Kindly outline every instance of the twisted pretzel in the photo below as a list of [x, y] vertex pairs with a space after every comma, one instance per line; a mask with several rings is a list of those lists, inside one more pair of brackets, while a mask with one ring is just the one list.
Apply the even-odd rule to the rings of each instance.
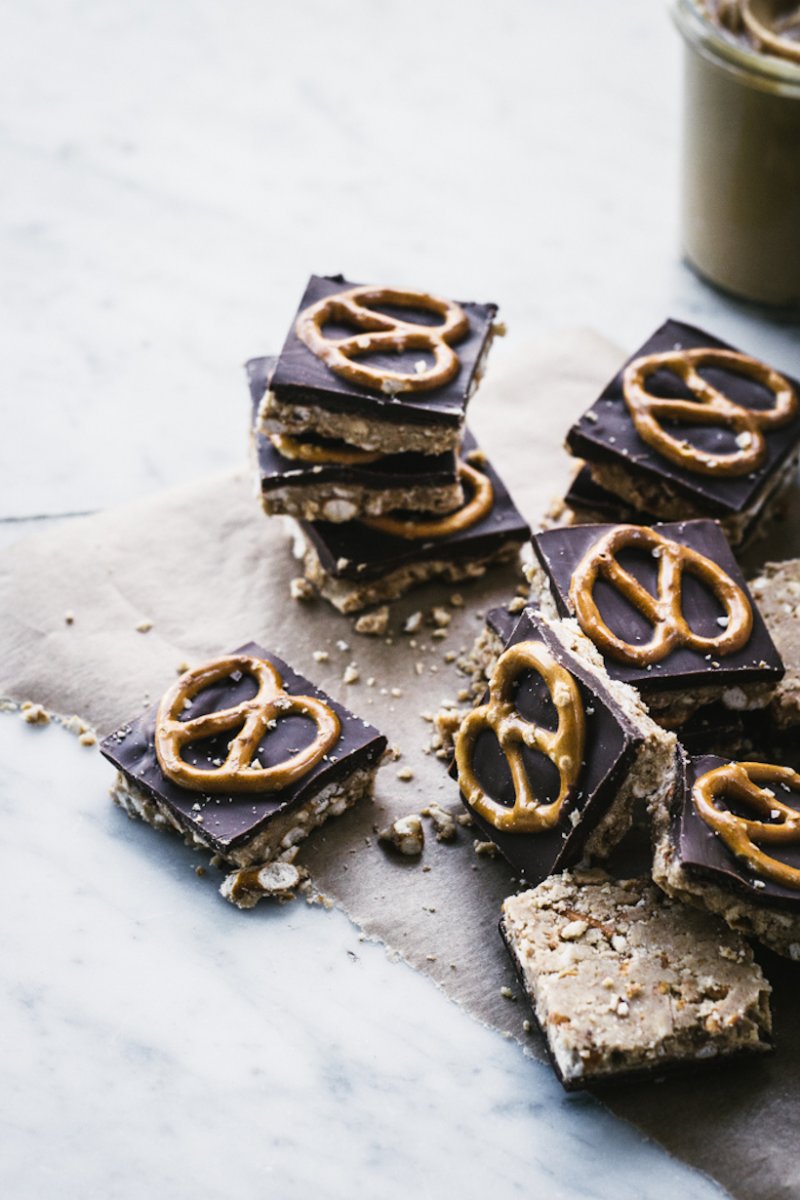
[[[721, 838], [730, 851], [737, 857], [743, 859], [756, 874], [793, 888], [800, 888], [800, 870], [783, 863], [760, 850], [755, 842], [783, 844], [800, 842], [800, 811], [780, 801], [773, 792], [763, 785], [777, 783], [800, 789], [800, 774], [788, 768], [766, 763], [738, 762], [718, 767], [701, 776], [693, 787], [692, 800], [699, 815]], [[773, 817], [772, 821], [750, 820], [718, 807], [716, 800], [730, 798], [745, 803], [759, 815]]]
[[[559, 821], [562, 809], [579, 776], [583, 760], [585, 733], [584, 709], [577, 683], [565, 667], [559, 664], [543, 642], [521, 642], [505, 651], [498, 661], [491, 677], [488, 702], [470, 712], [463, 722], [456, 739], [455, 755], [459, 784], [465, 797], [474, 810], [498, 830], [517, 833], [536, 833], [553, 828]], [[493, 731], [507, 760], [514, 784], [515, 800], [513, 808], [508, 808], [485, 794], [473, 770], [472, 761], [476, 739], [486, 728]], [[534, 669], [544, 680], [558, 715], [556, 731], [548, 730], [523, 719], [516, 711], [512, 695], [513, 686], [521, 672]], [[534, 795], [521, 752], [521, 746], [541, 751], [559, 771], [560, 789], [557, 798], [549, 804], [541, 804]]]
[[367, 450], [343, 444], [342, 446], [335, 449], [314, 443], [305, 443], [289, 435], [270, 433], [269, 437], [274, 447], [283, 457], [313, 464], [357, 465], [370, 464], [384, 457], [382, 453]]
[[[623, 373], [623, 395], [637, 432], [642, 440], [670, 461], [698, 474], [736, 477], [747, 474], [762, 465], [766, 454], [766, 444], [762, 430], [778, 428], [791, 420], [797, 412], [798, 403], [795, 389], [783, 376], [752, 357], [725, 349], [699, 348], [646, 355], [631, 362]], [[723, 367], [761, 383], [775, 395], [775, 406], [768, 410], [754, 410], [735, 403], [704, 379], [696, 369], [703, 366]], [[700, 449], [668, 432], [662, 424], [663, 419], [700, 425], [730, 428], [737, 436], [737, 450], [729, 453], [714, 453]], [[660, 369], [668, 369], [678, 376], [697, 398], [692, 400], [659, 398], [646, 390], [647, 378]]]
[[446, 537], [469, 528], [485, 518], [491, 511], [494, 501], [493, 485], [488, 477], [462, 460], [458, 464], [459, 479], [471, 490], [472, 494], [461, 507], [441, 517], [429, 520], [403, 519], [387, 515], [360, 519], [362, 523], [381, 532], [409, 540]]
[[[213, 661], [184, 673], [162, 698], [157, 713], [155, 736], [155, 750], [162, 771], [170, 780], [187, 789], [212, 793], [277, 791], [292, 784], [312, 770], [339, 737], [340, 723], [338, 716], [328, 705], [314, 697], [286, 693], [280, 674], [271, 663], [247, 654], [234, 654]], [[273, 722], [291, 713], [307, 716], [315, 722], [317, 732], [313, 742], [284, 762], [263, 768], [252, 765], [259, 743]], [[251, 675], [258, 681], [258, 690], [255, 696], [232, 707], [184, 721], [179, 719], [187, 700], [191, 701], [204, 689], [228, 677], [236, 671]], [[217, 769], [203, 769], [187, 763], [181, 754], [188, 744], [240, 727], [239, 732], [230, 741], [225, 761]]]
[[[571, 603], [582, 630], [603, 653], [622, 663], [644, 666], [662, 661], [672, 651], [682, 646], [723, 656], [741, 649], [749, 639], [753, 623], [752, 607], [744, 591], [715, 562], [696, 551], [664, 536], [653, 528], [633, 525], [618, 525], [604, 535], [587, 551], [573, 573], [569, 593]], [[649, 643], [632, 644], [617, 636], [603, 620], [593, 594], [598, 577], [606, 578], [653, 626], [653, 637]], [[703, 582], [723, 606], [728, 623], [719, 635], [708, 637], [694, 633], [682, 614], [682, 577], [685, 570]], [[638, 580], [617, 562], [616, 553], [630, 547], [649, 550], [658, 560], [657, 598], [653, 596]]]
[[[456, 303], [420, 291], [361, 286], [323, 298], [300, 312], [295, 324], [296, 335], [328, 368], [348, 381], [392, 395], [405, 392], [421, 392], [442, 386], [454, 378], [459, 369], [459, 358], [450, 345], [464, 338], [469, 329], [469, 322], [462, 308]], [[434, 356], [434, 365], [413, 374], [357, 363], [358, 356], [375, 352], [398, 353], [409, 350], [426, 350]], [[431, 311], [443, 317], [443, 322], [435, 326], [421, 325], [376, 311], [370, 306], [375, 304], [417, 308]], [[337, 320], [351, 324], [366, 332], [335, 339], [323, 335], [324, 324]]]
[[791, 61], [800, 62], [800, 41], [792, 36], [793, 32], [800, 34], [800, 13], [796, 11], [781, 18], [776, 15], [774, 25], [767, 25], [752, 9], [752, 0], [741, 0], [740, 7], [741, 16], [750, 34], [756, 41], [773, 53]]

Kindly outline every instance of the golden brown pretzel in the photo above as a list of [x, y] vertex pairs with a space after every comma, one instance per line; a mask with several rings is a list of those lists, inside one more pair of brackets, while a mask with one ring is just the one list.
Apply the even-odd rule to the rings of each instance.
[[[772, 844], [800, 842], [800, 812], [778, 799], [774, 792], [763, 785], [782, 784], [800, 790], [800, 774], [786, 767], [761, 762], [737, 762], [718, 767], [701, 776], [693, 786], [692, 799], [696, 810], [701, 817], [720, 837], [733, 855], [744, 860], [756, 874], [793, 888], [800, 888], [800, 871], [770, 856], [758, 848], [757, 842]], [[772, 821], [751, 820], [717, 806], [717, 799], [733, 799], [745, 804], [761, 815], [774, 817]]]
[[[281, 676], [271, 662], [246, 654], [235, 654], [220, 658], [186, 672], [163, 696], [158, 709], [155, 733], [155, 748], [160, 767], [167, 777], [184, 788], [205, 792], [266, 792], [279, 790], [292, 784], [314, 768], [339, 737], [340, 723], [338, 716], [328, 705], [314, 697], [284, 692]], [[263, 769], [252, 765], [259, 743], [273, 723], [291, 713], [309, 717], [317, 727], [316, 737], [309, 745], [284, 762]], [[236, 671], [253, 676], [258, 682], [257, 695], [232, 707], [187, 720], [179, 719], [187, 704], [206, 688], [227, 678]], [[181, 755], [187, 744], [238, 728], [239, 732], [230, 741], [225, 761], [218, 768], [204, 769], [188, 764]]]
[[741, 16], [749, 32], [756, 42], [758, 48], [765, 48], [774, 54], [791, 61], [800, 62], [800, 40], [792, 36], [793, 31], [800, 34], [800, 13], [797, 9], [788, 13], [782, 18], [776, 14], [774, 25], [766, 25], [752, 9], [752, 0], [740, 0], [740, 10]]
[[[421, 392], [442, 386], [454, 378], [459, 369], [459, 360], [451, 345], [467, 335], [469, 323], [464, 311], [457, 303], [419, 291], [383, 287], [359, 286], [325, 297], [300, 312], [295, 323], [296, 335], [328, 368], [348, 381], [391, 395], [407, 392]], [[379, 352], [394, 354], [410, 350], [426, 350], [434, 356], [433, 366], [412, 374], [359, 363], [358, 356]], [[389, 305], [429, 310], [443, 317], [442, 323], [432, 326], [408, 322], [374, 309], [370, 305]], [[354, 325], [363, 332], [336, 339], [324, 336], [324, 325], [332, 320]]]
[[[797, 396], [794, 388], [783, 376], [752, 357], [730, 350], [710, 348], [671, 351], [642, 356], [630, 363], [623, 373], [623, 394], [635, 428], [641, 439], [670, 461], [698, 474], [735, 477], [747, 474], [762, 465], [766, 452], [763, 429], [779, 427], [791, 420], [797, 411]], [[775, 395], [775, 405], [769, 410], [750, 409], [733, 402], [700, 375], [698, 368], [704, 366], [721, 367], [749, 377], [762, 384]], [[737, 449], [729, 453], [714, 453], [700, 449], [668, 432], [662, 422], [666, 420], [686, 423], [730, 428], [737, 436]], [[647, 378], [660, 369], [667, 369], [679, 377], [694, 394], [696, 399], [659, 398], [646, 391]]]
[[397, 537], [413, 540], [445, 537], [469, 528], [487, 516], [491, 511], [494, 501], [493, 485], [488, 477], [462, 460], [458, 464], [459, 479], [473, 492], [461, 507], [440, 517], [423, 520], [416, 518], [403, 519], [388, 515], [360, 519], [362, 523], [372, 528]]
[[379, 451], [370, 451], [342, 443], [341, 447], [333, 448], [314, 443], [307, 443], [289, 435], [270, 433], [269, 438], [275, 448], [283, 457], [314, 464], [349, 465], [353, 464], [364, 465], [374, 462], [385, 456]]
[[[578, 779], [582, 765], [585, 739], [585, 719], [582, 699], [575, 679], [555, 658], [544, 643], [531, 641], [516, 644], [503, 653], [492, 672], [488, 702], [470, 712], [464, 720], [456, 737], [455, 754], [459, 785], [466, 799], [475, 811], [498, 830], [517, 833], [536, 833], [553, 828], [559, 821], [563, 807]], [[476, 739], [486, 729], [493, 731], [507, 760], [514, 784], [515, 800], [513, 808], [508, 808], [485, 794], [474, 772], [472, 761]], [[525, 720], [514, 709], [513, 684], [525, 670], [535, 670], [544, 680], [558, 715], [558, 726], [554, 732]], [[522, 745], [543, 753], [559, 771], [560, 790], [556, 800], [542, 805], [534, 795], [521, 752]]]
[[[696, 551], [664, 536], [653, 528], [633, 525], [618, 525], [601, 537], [590, 547], [573, 572], [569, 590], [570, 601], [583, 631], [603, 653], [622, 663], [643, 666], [660, 662], [675, 649], [682, 646], [723, 656], [741, 649], [749, 640], [753, 622], [752, 608], [744, 591], [715, 562]], [[598, 577], [606, 578], [654, 627], [654, 635], [650, 642], [641, 644], [627, 643], [609, 628], [601, 616], [593, 594]], [[724, 608], [727, 619], [726, 627], [715, 637], [700, 636], [691, 630], [682, 612], [682, 577], [684, 570], [693, 574], [707, 586]], [[657, 598], [616, 561], [616, 553], [627, 548], [649, 550], [658, 560]]]

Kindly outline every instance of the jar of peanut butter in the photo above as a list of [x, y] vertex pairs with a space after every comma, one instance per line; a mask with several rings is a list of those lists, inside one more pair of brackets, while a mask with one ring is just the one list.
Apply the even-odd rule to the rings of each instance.
[[719, 287], [747, 299], [773, 305], [800, 306], [800, 3], [783, 0], [675, 0], [674, 13], [686, 45], [685, 66], [682, 229], [685, 255], [698, 272]]

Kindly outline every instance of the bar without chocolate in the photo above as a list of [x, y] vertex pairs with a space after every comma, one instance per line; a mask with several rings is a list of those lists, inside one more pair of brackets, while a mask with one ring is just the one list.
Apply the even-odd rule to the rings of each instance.
[[617, 881], [597, 871], [566, 873], [550, 878], [534, 889], [506, 899], [502, 909], [501, 932], [545, 1038], [556, 1073], [567, 1090], [639, 1076], [660, 1076], [674, 1070], [771, 1049], [770, 986], [743, 939], [718, 919], [669, 900], [646, 878]]
[[480, 381], [491, 342], [497, 332], [495, 304], [458, 303], [408, 289], [356, 285], [339, 276], [311, 277], [282, 351], [260, 413], [264, 431], [297, 437], [313, 433], [382, 454], [413, 453], [436, 455], [457, 449], [462, 437], [467, 403]]
[[741, 545], [774, 507], [795, 472], [800, 446], [800, 384], [701, 330], [670, 319], [633, 356], [567, 434], [567, 449], [588, 463], [594, 481], [607, 492], [618, 495], [635, 510], [669, 520], [703, 517], [718, 518], [733, 546]]
[[253, 439], [259, 490], [264, 510], [269, 515], [283, 514], [306, 520], [348, 521], [360, 516], [374, 516], [404, 508], [443, 514], [460, 506], [465, 495], [458, 475], [456, 454], [452, 450], [436, 455], [413, 453], [384, 454], [365, 450], [314, 434], [291, 436], [263, 432], [257, 416], [276, 359], [257, 358], [247, 364], [254, 415]]
[[223, 894], [241, 907], [251, 907], [265, 890], [259, 887], [259, 871], [269, 863], [292, 863], [299, 843], [332, 816], [338, 815], [371, 793], [376, 770], [386, 746], [386, 739], [375, 729], [323, 693], [275, 655], [250, 642], [229, 655], [186, 672], [155, 707], [120, 728], [103, 742], [101, 751], [120, 771], [111, 796], [132, 817], [138, 817], [159, 829], [172, 829], [218, 856], [235, 870], [222, 887]]

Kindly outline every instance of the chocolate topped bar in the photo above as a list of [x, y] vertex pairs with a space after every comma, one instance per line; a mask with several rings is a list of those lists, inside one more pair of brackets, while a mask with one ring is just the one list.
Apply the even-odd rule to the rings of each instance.
[[343, 524], [301, 522], [303, 533], [313, 548], [325, 573], [333, 578], [357, 581], [377, 579], [411, 564], [445, 560], [480, 559], [493, 554], [501, 546], [519, 546], [530, 537], [529, 527], [516, 508], [503, 482], [479, 450], [473, 436], [467, 431], [462, 444], [461, 469], [466, 496], [465, 505], [454, 514], [431, 518], [427, 514], [396, 513], [391, 521], [379, 519], [374, 522], [355, 521]]
[[385, 454], [367, 451], [311, 432], [301, 437], [265, 433], [260, 427], [258, 414], [276, 359], [256, 358], [246, 364], [253, 407], [254, 437], [258, 473], [263, 502], [268, 513], [284, 513], [309, 519], [351, 520], [358, 515], [377, 515], [396, 508], [413, 507], [427, 511], [446, 512], [456, 508], [463, 501], [463, 490], [458, 478], [456, 453], [453, 449], [436, 455], [416, 453]]
[[760, 683], [775, 684], [783, 675], [783, 664], [722, 531], [715, 521], [698, 520], [645, 527], [630, 525], [585, 525], [545, 531], [534, 536], [533, 545], [559, 616], [577, 616], [583, 630], [601, 650], [609, 675], [638, 687], [646, 697], [655, 692], [690, 690], [698, 687], [741, 688]]
[[633, 521], [643, 524], [655, 523], [658, 517], [634, 509], [619, 496], [600, 486], [594, 478], [589, 467], [584, 465], [573, 479], [563, 499], [563, 503], [571, 509], [580, 518], [584, 513], [591, 514], [594, 521], [605, 519], [616, 522]]
[[527, 879], [536, 882], [590, 854], [606, 854], [629, 828], [634, 800], [653, 792], [671, 794], [675, 738], [652, 723], [634, 691], [613, 683], [598, 664], [591, 646], [570, 622], [549, 623], [526, 608], [492, 672], [486, 697], [463, 720], [456, 736], [453, 772], [458, 781], [462, 798], [477, 827]]
[[570, 429], [566, 441], [571, 453], [588, 461], [597, 483], [629, 501], [638, 511], [651, 511], [662, 517], [718, 516], [737, 542], [780, 482], [800, 447], [800, 385], [700, 329], [669, 319], [628, 361], [588, 411]]
[[340, 276], [311, 277], [277, 363], [271, 389], [278, 402], [357, 413], [393, 423], [449, 425], [460, 428], [482, 357], [490, 339], [497, 308], [494, 304], [455, 303], [410, 290], [356, 285]]
[[[110, 735], [100, 747], [105, 757], [116, 765], [127, 781], [175, 825], [234, 862], [271, 827], [279, 819], [296, 815], [327, 790], [343, 784], [358, 771], [373, 770], [386, 746], [386, 739], [375, 729], [323, 693], [274, 654], [251, 642], [226, 657], [184, 675], [157, 705]], [[305, 823], [311, 828], [316, 822], [308, 816]]]
[[800, 775], [788, 767], [764, 763], [737, 763], [712, 755], [683, 759], [673, 811], [672, 841], [683, 871], [746, 894], [752, 904], [773, 905], [800, 913]]

